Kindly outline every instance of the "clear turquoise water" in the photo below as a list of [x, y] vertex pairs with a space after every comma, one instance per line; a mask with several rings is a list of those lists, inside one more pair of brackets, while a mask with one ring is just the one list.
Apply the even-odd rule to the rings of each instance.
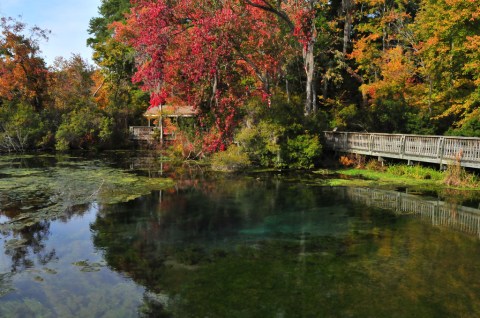
[[[453, 206], [447, 223], [377, 208], [348, 194], [345, 188], [314, 186], [277, 175], [232, 176], [192, 173], [188, 170], [171, 174], [178, 181], [176, 187], [152, 193], [124, 203], [106, 204], [92, 198], [92, 202], [71, 208], [61, 217], [54, 217], [18, 230], [2, 230], [0, 236], [0, 317], [456, 317], [480, 317], [480, 241], [474, 231], [454, 225], [461, 221]], [[4, 224], [21, 213], [22, 201], [8, 202], [16, 196], [0, 194], [0, 222]], [[417, 196], [413, 198], [425, 206], [437, 198]], [[114, 162], [107, 158], [109, 165], [128, 167], [124, 162]], [[58, 160], [44, 165], [59, 165]]]

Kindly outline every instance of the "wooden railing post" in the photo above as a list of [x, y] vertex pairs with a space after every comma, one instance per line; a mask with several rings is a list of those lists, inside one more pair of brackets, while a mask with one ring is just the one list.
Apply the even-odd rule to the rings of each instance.
[[399, 154], [401, 157], [403, 159], [405, 155], [405, 150], [406, 136], [404, 135], [402, 135], [401, 140], [400, 154]]
[[444, 148], [444, 144], [445, 138], [443, 137], [442, 136], [439, 140], [438, 150], [437, 153], [437, 157], [439, 158], [440, 170], [444, 169], [443, 168], [443, 164]]
[[369, 134], [369, 142], [368, 149], [371, 155], [372, 154], [374, 147], [373, 142], [374, 138], [373, 140], [373, 135], [371, 134]]

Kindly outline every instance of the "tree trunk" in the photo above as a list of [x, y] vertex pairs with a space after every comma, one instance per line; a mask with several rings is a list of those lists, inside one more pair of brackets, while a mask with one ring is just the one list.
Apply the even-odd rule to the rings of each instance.
[[348, 48], [352, 26], [353, 20], [352, 16], [353, 14], [353, 0], [342, 0], [342, 8], [345, 14], [344, 32], [343, 43], [343, 55], [346, 55]]
[[212, 108], [212, 106], [215, 102], [215, 107], [218, 107], [218, 101], [217, 90], [218, 82], [217, 71], [214, 76], [213, 82], [212, 85], [212, 95], [210, 101], [210, 108]]
[[313, 97], [312, 106], [312, 113], [315, 114], [316, 114], [318, 109], [317, 96], [317, 83], [316, 78], [317, 80], [317, 76], [318, 75], [314, 74], [314, 79], [312, 82], [312, 93]]
[[309, 40], [303, 49], [303, 54], [304, 64], [306, 75], [306, 96], [304, 112], [305, 116], [311, 115], [317, 108], [316, 103], [316, 93], [314, 85], [315, 83], [315, 64], [314, 49], [314, 45], [316, 41], [316, 36], [315, 27], [312, 21], [312, 34]]
[[289, 84], [288, 79], [285, 80], [286, 84], [286, 91], [287, 97], [287, 101], [289, 104], [291, 100], [290, 99], [290, 95]]
[[[328, 87], [328, 80], [325, 75], [323, 79], [323, 85], [322, 90], [323, 100], [326, 100], [327, 99]], [[328, 72], [328, 69], [327, 70]]]
[[432, 105], [433, 87], [433, 81], [431, 77], [429, 76], [428, 75], [427, 79], [429, 83], [429, 88], [428, 101], [428, 105], [429, 117], [432, 117]]
[[[382, 32], [382, 50], [384, 53], [386, 49], [387, 31], [386, 27], [383, 23]], [[385, 17], [387, 9], [386, 7], [386, 3], [385, 1], [383, 8], [383, 17]]]
[[[310, 30], [311, 30], [309, 38], [305, 44], [304, 42], [303, 53], [303, 57], [306, 76], [306, 96], [304, 112], [306, 116], [310, 115], [318, 109], [316, 103], [315, 80], [315, 66], [314, 47], [317, 35], [315, 25], [315, 19], [313, 18], [311, 22]], [[260, 1], [260, 3], [254, 2], [250, 0], [244, 0], [246, 4], [274, 14], [286, 23], [291, 32], [295, 30], [295, 25], [285, 11], [281, 7], [282, 1], [277, 1], [275, 6], [266, 1]], [[319, 0], [307, 0], [310, 10], [314, 10]]]

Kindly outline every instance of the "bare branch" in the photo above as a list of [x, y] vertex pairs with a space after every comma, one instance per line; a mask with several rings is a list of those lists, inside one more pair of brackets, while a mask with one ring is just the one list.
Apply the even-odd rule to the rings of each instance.
[[293, 32], [294, 28], [294, 24], [288, 16], [284, 11], [280, 9], [280, 4], [281, 4], [280, 0], [277, 4], [277, 8], [273, 7], [271, 4], [264, 0], [261, 0], [264, 4], [253, 3], [251, 0], [244, 0], [246, 4], [274, 14], [280, 18], [285, 22], [286, 22], [291, 32]]

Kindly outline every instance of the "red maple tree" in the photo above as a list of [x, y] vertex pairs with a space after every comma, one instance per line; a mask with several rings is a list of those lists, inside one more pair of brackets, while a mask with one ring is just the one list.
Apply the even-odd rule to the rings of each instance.
[[194, 105], [199, 110], [201, 122], [210, 128], [204, 139], [207, 151], [222, 150], [230, 142], [237, 112], [243, 101], [253, 94], [257, 94], [268, 100], [272, 84], [277, 80], [281, 70], [282, 58], [290, 48], [277, 21], [266, 11], [236, 0], [213, 2], [205, 0], [186, 0], [174, 2], [143, 0], [134, 0], [133, 6], [125, 24], [117, 23], [113, 24], [118, 38], [135, 48], [137, 55], [137, 71], [133, 78], [134, 82], [141, 83], [143, 89], [151, 92], [151, 106], [165, 103], [170, 97], [185, 104]]

